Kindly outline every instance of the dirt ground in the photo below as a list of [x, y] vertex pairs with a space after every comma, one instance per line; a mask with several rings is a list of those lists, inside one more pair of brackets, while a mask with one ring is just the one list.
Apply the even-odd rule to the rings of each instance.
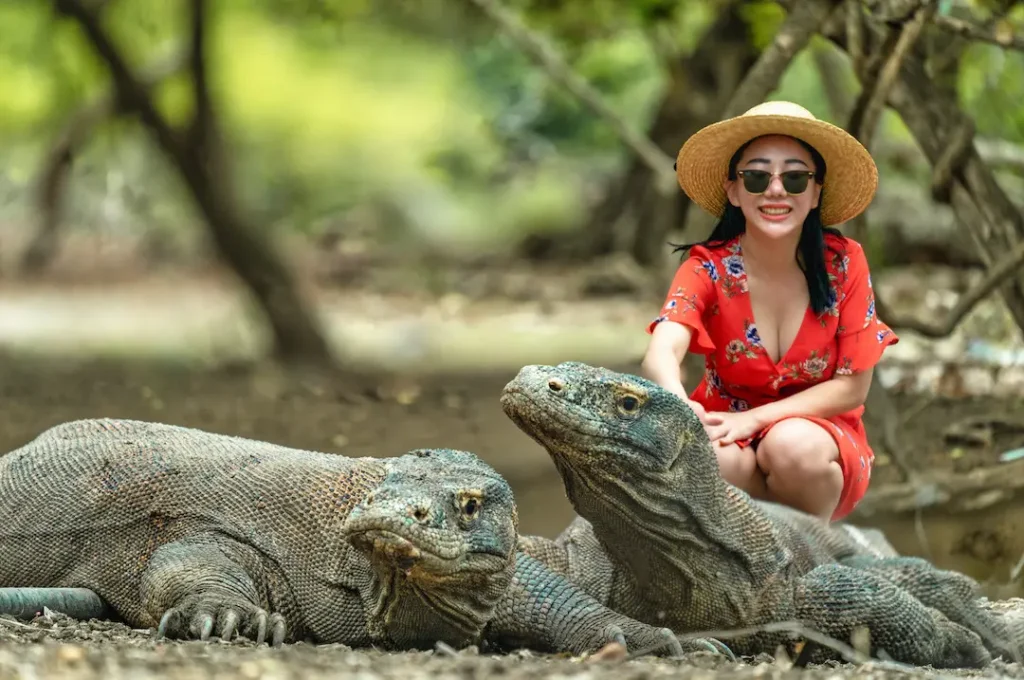
[[969, 678], [1024, 678], [1024, 667], [997, 661], [985, 669], [936, 672], [930, 669], [908, 671], [878, 663], [859, 664], [829, 663], [794, 670], [788, 660], [763, 655], [744, 664], [702, 653], [682, 659], [641, 658], [625, 660], [600, 660], [593, 657], [568, 657], [519, 651], [500, 655], [472, 649], [455, 652], [449, 649], [393, 654], [376, 650], [354, 650], [343, 645], [289, 644], [275, 650], [239, 639], [230, 643], [156, 641], [148, 630], [134, 630], [120, 624], [100, 621], [79, 622], [60, 615], [39, 616], [31, 624], [0, 617], [0, 678], [103, 679], [107, 680], [138, 679], [216, 678], [225, 680], [351, 678], [359, 680], [393, 679], [397, 680], [442, 679], [463, 680], [500, 677], [516, 680], [541, 676], [555, 680], [647, 680], [655, 678], [735, 678], [739, 679], [799, 677], [807, 679], [964, 677]]

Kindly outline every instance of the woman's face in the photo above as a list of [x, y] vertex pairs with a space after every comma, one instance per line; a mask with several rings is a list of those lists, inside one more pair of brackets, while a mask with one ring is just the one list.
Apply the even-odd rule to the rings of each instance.
[[780, 239], [799, 235], [805, 218], [812, 209], [818, 206], [821, 188], [812, 175], [816, 168], [809, 152], [795, 140], [787, 136], [773, 135], [755, 139], [744, 151], [737, 165], [737, 179], [725, 181], [725, 188], [729, 201], [740, 208], [745, 216], [748, 230], [754, 229], [770, 238]]

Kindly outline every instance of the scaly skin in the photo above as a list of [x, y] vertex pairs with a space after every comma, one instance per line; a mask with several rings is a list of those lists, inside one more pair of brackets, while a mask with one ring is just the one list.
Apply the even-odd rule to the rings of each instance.
[[[773, 504], [757, 502], [721, 478], [712, 446], [696, 415], [680, 399], [646, 379], [568, 361], [557, 366], [526, 366], [507, 384], [501, 399], [506, 415], [550, 453], [579, 518], [554, 542], [534, 537], [520, 538], [520, 545], [616, 611], [681, 632], [730, 629], [794, 620], [847, 643], [858, 626], [870, 627], [872, 654], [883, 650], [900, 662], [941, 667], [980, 667], [990, 662], [992, 653], [1015, 654], [1018, 649], [1001, 620], [978, 603], [976, 583], [961, 574], [937, 569], [921, 559], [893, 557], [894, 551], [871, 548], [857, 530], [829, 528], [808, 515]], [[728, 640], [735, 652], [749, 656], [790, 643], [787, 634], [764, 632]], [[822, 649], [812, 659], [837, 658], [831, 651]]]
[[[156, 627], [159, 634], [176, 638], [245, 637], [274, 644], [295, 640], [400, 649], [432, 647], [438, 640], [456, 647], [476, 643], [578, 653], [595, 650], [611, 639], [631, 646], [677, 653], [683, 648], [670, 632], [615, 613], [517, 549], [517, 517], [512, 491], [502, 477], [472, 453], [444, 449], [415, 451], [393, 459], [348, 458], [162, 424], [107, 419], [78, 421], [56, 426], [0, 460], [0, 587], [10, 587], [7, 602], [46, 596], [46, 591], [18, 591], [22, 587], [86, 589], [56, 593], [71, 598], [94, 592], [120, 618], [135, 627]], [[76, 604], [91, 606], [87, 597]]]

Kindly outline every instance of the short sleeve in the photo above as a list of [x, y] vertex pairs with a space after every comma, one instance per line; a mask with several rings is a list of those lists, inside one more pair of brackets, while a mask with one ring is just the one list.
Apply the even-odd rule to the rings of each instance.
[[868, 263], [862, 247], [854, 241], [846, 240], [846, 253], [839, 265], [839, 275], [837, 279], [841, 286], [839, 306], [837, 374], [848, 375], [869, 369], [876, 365], [887, 346], [898, 343], [898, 338], [892, 330], [876, 316], [875, 300]]
[[677, 322], [688, 327], [693, 331], [688, 352], [699, 354], [709, 354], [715, 351], [715, 345], [707, 331], [705, 320], [705, 313], [711, 306], [716, 296], [714, 281], [718, 279], [718, 270], [715, 261], [708, 257], [692, 254], [677, 269], [659, 316], [648, 325], [647, 332], [652, 333], [658, 324], [665, 321]]

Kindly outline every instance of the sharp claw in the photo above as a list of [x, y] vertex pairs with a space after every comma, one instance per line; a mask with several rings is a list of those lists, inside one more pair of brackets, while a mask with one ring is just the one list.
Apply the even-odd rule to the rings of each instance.
[[267, 623], [267, 616], [266, 612], [261, 610], [257, 616], [257, 637], [255, 643], [257, 646], [263, 643], [266, 637]]
[[223, 622], [220, 636], [222, 640], [229, 642], [236, 631], [237, 625], [239, 620], [239, 616], [237, 612], [233, 610], [229, 610], [223, 618]]
[[272, 629], [272, 639], [271, 646], [276, 647], [280, 647], [283, 643], [286, 632], [286, 621], [279, 615], [275, 614]]
[[208, 614], [203, 615], [200, 636], [200, 641], [207, 641], [212, 633], [214, 621], [212, 616]]
[[683, 646], [673, 631], [667, 628], [662, 628], [660, 631], [665, 638], [665, 642], [671, 653], [672, 657], [679, 658], [684, 656]]
[[721, 641], [713, 638], [705, 640], [711, 645], [713, 651], [717, 651], [727, 657], [732, 662], [736, 662], [737, 658], [728, 645]]
[[168, 609], [162, 616], [157, 629], [156, 638], [159, 639], [166, 637], [167, 627], [173, 612], [173, 609]]
[[624, 633], [620, 627], [615, 625], [611, 625], [606, 629], [606, 634], [610, 641], [617, 643], [628, 649]]

